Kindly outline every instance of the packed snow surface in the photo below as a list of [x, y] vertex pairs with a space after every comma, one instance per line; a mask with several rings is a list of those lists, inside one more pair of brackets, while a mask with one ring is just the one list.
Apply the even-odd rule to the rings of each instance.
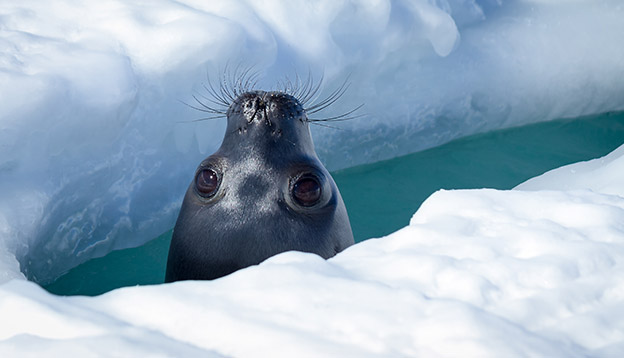
[[[386, 237], [360, 242], [327, 261], [313, 254], [288, 252], [215, 281], [188, 281], [152, 286], [121, 288], [97, 297], [63, 297], [51, 295], [32, 282], [18, 278], [0, 285], [0, 356], [4, 357], [75, 356], [125, 356], [346, 357], [557, 357], [620, 357], [624, 349], [624, 145], [605, 158], [564, 167], [534, 179], [512, 191], [482, 190], [438, 191], [424, 202], [406, 227]], [[552, 189], [569, 186], [570, 190]]]

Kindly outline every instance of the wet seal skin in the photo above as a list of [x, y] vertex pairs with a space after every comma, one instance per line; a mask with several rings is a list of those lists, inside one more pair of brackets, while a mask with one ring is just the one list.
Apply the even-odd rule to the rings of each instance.
[[[309, 126], [316, 120], [308, 119], [308, 113], [317, 111], [335, 102], [347, 90], [344, 85], [327, 98], [306, 110], [302, 104], [309, 100], [319, 90], [308, 82], [303, 89], [292, 95], [282, 91], [244, 90], [248, 83], [240, 80], [237, 89], [228, 89], [222, 85], [220, 89], [208, 88], [214, 98], [213, 103], [230, 104], [225, 112], [198, 100], [201, 110], [217, 115], [225, 114], [227, 118], [226, 134], [219, 149], [200, 163], [185, 196], [174, 230], [167, 263], [165, 282], [184, 280], [215, 279], [249, 266], [258, 264], [270, 257], [283, 252], [293, 250], [318, 254], [326, 260], [354, 243], [353, 236], [346, 209], [336, 184], [315, 153]], [[327, 121], [346, 118], [352, 111], [343, 115], [317, 121]]]

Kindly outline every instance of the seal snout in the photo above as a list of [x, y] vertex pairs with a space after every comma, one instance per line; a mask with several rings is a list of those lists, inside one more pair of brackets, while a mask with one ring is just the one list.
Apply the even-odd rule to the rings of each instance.
[[229, 120], [237, 120], [237, 114], [243, 115], [238, 120], [242, 122], [243, 118], [247, 124], [257, 123], [258, 124], [264, 124], [270, 127], [276, 122], [288, 120], [297, 119], [304, 123], [305, 112], [302, 106], [296, 98], [292, 96], [282, 92], [251, 91], [242, 94], [236, 99], [229, 110], [228, 117]]

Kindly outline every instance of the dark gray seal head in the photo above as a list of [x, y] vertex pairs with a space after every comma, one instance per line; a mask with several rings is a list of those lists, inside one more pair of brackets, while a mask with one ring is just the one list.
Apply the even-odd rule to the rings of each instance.
[[257, 264], [276, 254], [292, 250], [314, 253], [327, 259], [354, 243], [353, 237], [346, 209], [335, 182], [316, 156], [310, 132], [306, 111], [295, 97], [282, 92], [249, 91], [239, 95], [227, 109], [227, 130], [220, 148], [200, 164], [185, 197], [173, 233], [166, 270], [166, 282], [193, 279], [213, 279], [227, 275], [242, 268]]

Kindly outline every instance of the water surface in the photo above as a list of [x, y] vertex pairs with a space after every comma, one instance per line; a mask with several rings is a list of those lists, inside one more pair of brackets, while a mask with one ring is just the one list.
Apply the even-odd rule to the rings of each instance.
[[[481, 134], [460, 139], [432, 149], [385, 161], [350, 168], [331, 173], [339, 187], [349, 214], [356, 242], [375, 237], [385, 236], [407, 225], [412, 215], [429, 195], [439, 189], [459, 189], [484, 188], [509, 189], [526, 180], [554, 168], [575, 162], [592, 159], [605, 155], [624, 143], [624, 112], [553, 121]], [[97, 295], [119, 287], [163, 283], [167, 255], [172, 229], [144, 245], [136, 248], [114, 251], [103, 257], [90, 260], [70, 271], [45, 288], [52, 293], [67, 295]]]

